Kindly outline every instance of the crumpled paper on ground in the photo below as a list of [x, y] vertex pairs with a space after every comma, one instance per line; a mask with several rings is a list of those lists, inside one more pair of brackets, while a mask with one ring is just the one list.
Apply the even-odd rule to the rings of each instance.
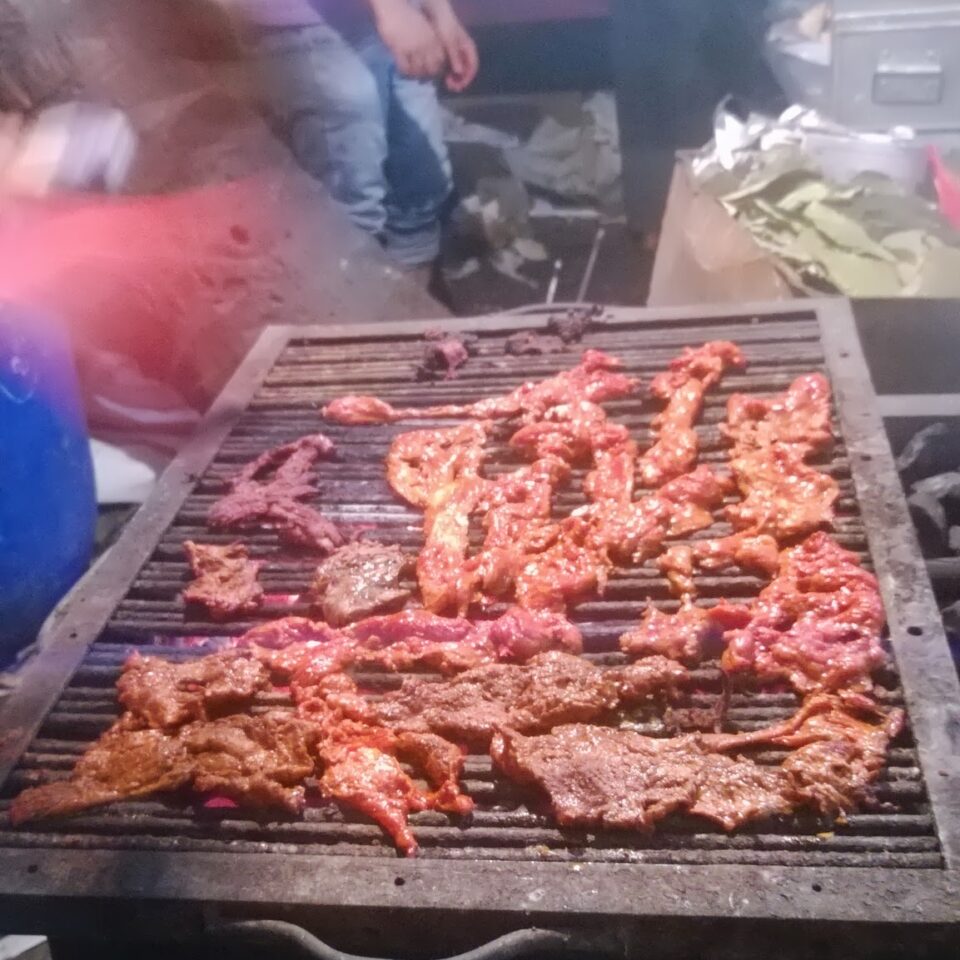
[[545, 117], [522, 146], [504, 151], [505, 160], [514, 176], [528, 184], [574, 199], [588, 198], [613, 203], [620, 184], [622, 162], [615, 100], [611, 92], [599, 91], [583, 102], [583, 122], [573, 126], [567, 126], [550, 116]]

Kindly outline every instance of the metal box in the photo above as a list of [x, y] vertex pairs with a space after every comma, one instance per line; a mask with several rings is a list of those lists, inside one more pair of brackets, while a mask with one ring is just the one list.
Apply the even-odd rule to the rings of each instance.
[[960, 131], [960, 1], [948, 0], [834, 0], [831, 113], [836, 120], [855, 128], [876, 130], [906, 124], [924, 133]]

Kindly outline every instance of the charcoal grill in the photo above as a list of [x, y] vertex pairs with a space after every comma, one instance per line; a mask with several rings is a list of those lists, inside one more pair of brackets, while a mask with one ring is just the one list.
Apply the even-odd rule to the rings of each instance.
[[[16, 830], [0, 824], [0, 923], [9, 928], [91, 936], [187, 936], [232, 919], [294, 920], [343, 947], [368, 952], [434, 956], [525, 928], [576, 931], [589, 953], [650, 956], [807, 955], [887, 954], [902, 940], [915, 957], [956, 935], [960, 905], [960, 694], [848, 306], [833, 300], [719, 310], [608, 310], [583, 345], [611, 351], [646, 381], [683, 347], [718, 338], [735, 339], [749, 356], [750, 369], [709, 393], [700, 431], [705, 463], [725, 459], [718, 429], [730, 391], [780, 391], [799, 373], [824, 368], [832, 378], [843, 441], [825, 466], [843, 488], [836, 537], [877, 570], [887, 608], [895, 666], [881, 678], [879, 696], [886, 705], [906, 704], [909, 720], [878, 790], [881, 806], [831, 826], [811, 818], [753, 825], [730, 836], [690, 820], [670, 819], [651, 835], [561, 830], [522, 789], [497, 779], [486, 756], [470, 756], [464, 781], [478, 808], [467, 824], [430, 812], [411, 818], [422, 847], [418, 859], [400, 860], [377, 826], [332, 807], [311, 808], [302, 820], [256, 820], [238, 810], [201, 811], [160, 801], [132, 802]], [[382, 462], [390, 437], [410, 425], [347, 428], [321, 424], [318, 405], [343, 392], [372, 392], [399, 405], [471, 401], [568, 368], [579, 353], [521, 358], [504, 356], [505, 336], [546, 325], [548, 309], [516, 315], [443, 322], [443, 330], [478, 332], [480, 351], [455, 380], [425, 385], [411, 382], [424, 324], [267, 329], [117, 545], [89, 574], [46, 625], [41, 651], [0, 714], [0, 812], [21, 787], [65, 774], [79, 754], [118, 714], [113, 687], [120, 665], [133, 648], [187, 658], [209, 650], [195, 643], [240, 632], [258, 621], [217, 625], [189, 616], [178, 596], [188, 577], [181, 541], [227, 542], [232, 537], [206, 531], [203, 517], [228, 475], [268, 447], [322, 428], [338, 443], [339, 461], [321, 464], [323, 510], [337, 521], [374, 525], [380, 537], [415, 546], [421, 537], [419, 513], [396, 502], [384, 480]], [[637, 619], [647, 599], [666, 610], [676, 608], [654, 566], [619, 571], [604, 598], [576, 610], [588, 657], [601, 664], [618, 664], [617, 636]], [[253, 554], [268, 559], [262, 578], [277, 599], [260, 619], [306, 611], [289, 597], [308, 587], [312, 561], [281, 551], [271, 531], [247, 536]], [[730, 729], [748, 730], [786, 715], [797, 706], [793, 695], [746, 690], [732, 696]], [[699, 578], [701, 599], [754, 596], [762, 582], [742, 575]], [[639, 397], [607, 405], [643, 442], [654, 410]], [[705, 665], [690, 705], [709, 706], [720, 695], [719, 670]], [[657, 718], [640, 716], [637, 728], [658, 733]], [[570, 508], [579, 498], [577, 480], [562, 498]], [[396, 677], [370, 675], [365, 683], [391, 685]], [[527, 941], [512, 940], [512, 956]]]

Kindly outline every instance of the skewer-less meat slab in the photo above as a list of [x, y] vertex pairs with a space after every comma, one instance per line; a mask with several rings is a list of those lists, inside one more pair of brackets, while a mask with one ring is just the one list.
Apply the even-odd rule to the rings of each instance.
[[256, 611], [262, 602], [264, 591], [257, 578], [263, 562], [250, 560], [246, 547], [239, 542], [224, 546], [198, 544], [191, 541], [185, 541], [184, 545], [195, 579], [183, 592], [184, 601], [206, 607], [213, 620], [225, 620]]

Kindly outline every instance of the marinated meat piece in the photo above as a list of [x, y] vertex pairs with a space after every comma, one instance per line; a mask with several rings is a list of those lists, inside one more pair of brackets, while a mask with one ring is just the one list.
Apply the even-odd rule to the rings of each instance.
[[391, 615], [368, 618], [340, 631], [302, 618], [288, 618], [251, 630], [237, 641], [248, 648], [279, 677], [306, 687], [330, 674], [354, 664], [374, 664], [398, 671], [419, 665], [448, 674], [496, 661], [523, 662], [544, 651], [559, 650], [576, 654], [582, 651], [581, 633], [562, 616], [546, 612], [533, 612], [514, 607], [495, 620], [472, 622], [465, 619], [439, 617], [422, 610], [410, 610]]
[[731, 460], [731, 467], [744, 498], [742, 502], [728, 507], [725, 515], [735, 528], [754, 534], [767, 534], [780, 541], [807, 535], [833, 522], [835, 505], [840, 493], [839, 486], [835, 479], [803, 462], [802, 456], [786, 445], [776, 444], [769, 448], [742, 453]]
[[547, 322], [547, 329], [550, 333], [555, 335], [566, 345], [581, 342], [586, 333], [598, 322], [597, 318], [602, 312], [602, 308], [594, 306], [585, 309], [571, 308], [561, 315], [552, 315]]
[[10, 819], [14, 825], [37, 819], [68, 814], [123, 799], [132, 799], [179, 788], [189, 782], [191, 773], [184, 744], [177, 737], [154, 729], [131, 729], [129, 721], [121, 720], [89, 747], [77, 763], [69, 779], [26, 789], [11, 802]]
[[457, 372], [477, 351], [477, 337], [470, 334], [454, 336], [448, 335], [441, 331], [429, 331], [423, 336], [426, 341], [423, 356], [415, 371], [415, 379], [419, 381], [448, 380], [454, 378]]
[[523, 666], [498, 664], [478, 667], [441, 682], [407, 676], [399, 690], [384, 695], [369, 707], [376, 722], [397, 730], [435, 733], [451, 740], [486, 744], [497, 730], [505, 726], [528, 732], [547, 730], [558, 724], [593, 720], [612, 712], [622, 703], [634, 703], [655, 693], [671, 693], [687, 674], [678, 664], [659, 658], [618, 670], [603, 670], [576, 656], [555, 652], [539, 655]]
[[404, 771], [395, 757], [376, 747], [366, 745], [361, 741], [354, 744], [342, 745], [323, 751], [325, 769], [318, 786], [323, 794], [367, 815], [381, 826], [392, 838], [397, 847], [407, 856], [417, 853], [418, 845], [407, 821], [410, 813], [428, 809], [430, 802], [428, 795], [419, 789]]
[[861, 745], [854, 741], [842, 740], [813, 742], [798, 749], [783, 762], [783, 770], [789, 776], [795, 794], [805, 800], [819, 813], [829, 816], [843, 815], [853, 811], [870, 797], [872, 783], [877, 779], [878, 770], [869, 766]]
[[400, 578], [412, 568], [414, 561], [399, 547], [370, 542], [355, 542], [341, 548], [321, 563], [317, 570], [310, 592], [313, 604], [320, 609], [326, 622], [336, 627], [380, 613], [390, 613], [401, 609], [409, 598], [411, 591], [400, 588]]
[[534, 460], [554, 457], [568, 464], [584, 459], [595, 452], [619, 449], [630, 440], [625, 426], [609, 422], [605, 411], [597, 404], [585, 400], [554, 407], [546, 411], [541, 419], [528, 423], [517, 431], [510, 440], [510, 447], [528, 453]]
[[496, 419], [520, 416], [527, 422], [539, 420], [547, 409], [567, 403], [585, 400], [596, 403], [629, 395], [636, 389], [637, 383], [620, 372], [623, 363], [599, 351], [586, 350], [579, 366], [542, 381], [526, 383], [508, 395], [490, 398], [471, 404], [396, 409], [376, 398], [355, 396], [339, 398], [323, 408], [325, 419], [344, 424], [368, 423], [387, 423], [405, 419], [428, 418], [455, 418]]
[[682, 545], [674, 545], [662, 554], [657, 561], [658, 568], [670, 583], [671, 589], [674, 594], [681, 597], [692, 597], [697, 593], [694, 578], [694, 552], [690, 546]]
[[751, 820], [792, 812], [790, 777], [780, 770], [763, 768], [748, 760], [737, 760], [708, 752], [696, 735], [654, 740], [631, 731], [577, 724], [558, 728], [548, 735], [527, 737], [509, 728], [498, 733], [490, 748], [495, 764], [511, 779], [540, 788], [548, 796], [553, 813], [561, 825], [646, 830], [675, 810], [707, 818], [729, 831]]
[[834, 440], [831, 424], [831, 391], [829, 382], [823, 374], [816, 373], [798, 377], [786, 392], [770, 399], [734, 393], [729, 399], [726, 425], [722, 428], [739, 449], [768, 448], [774, 444], [794, 445], [803, 458], [810, 452], [821, 452], [830, 448]]
[[638, 465], [638, 476], [642, 486], [650, 488], [659, 487], [670, 480], [690, 471], [696, 463], [699, 451], [699, 441], [693, 426], [700, 415], [705, 387], [700, 381], [692, 380], [676, 390], [670, 399], [666, 410], [654, 420], [654, 428], [657, 432], [657, 440], [640, 458]]
[[656, 654], [681, 663], [696, 664], [702, 660], [706, 649], [718, 644], [723, 634], [724, 626], [715, 619], [711, 610], [695, 606], [688, 599], [676, 614], [665, 613], [652, 606], [648, 606], [638, 626], [620, 637], [620, 647], [624, 652], [633, 656], [646, 657]]
[[696, 800], [689, 810], [690, 815], [705, 817], [729, 832], [747, 822], [792, 814], [796, 805], [792, 779], [784, 769], [761, 766], [749, 760], [732, 758], [717, 754], [705, 754], [698, 780]]
[[279, 807], [296, 813], [303, 807], [303, 780], [314, 772], [314, 762], [311, 753], [315, 730], [312, 725], [289, 714], [237, 715], [213, 721], [198, 721], [171, 732], [154, 729], [135, 729], [136, 720], [127, 713], [80, 758], [69, 779], [24, 791], [11, 804], [11, 820], [15, 824], [42, 817], [66, 814], [115, 801], [171, 791], [192, 784], [198, 791], [213, 791], [256, 806]]
[[207, 720], [244, 709], [250, 705], [257, 693], [270, 685], [267, 670], [249, 651], [233, 650], [179, 663], [152, 656], [145, 657], [135, 653], [128, 659], [117, 682], [118, 699], [137, 721], [156, 729], [170, 730], [196, 720]]
[[747, 364], [738, 346], [726, 341], [712, 341], [698, 348], [686, 348], [681, 356], [672, 361], [669, 370], [656, 376], [651, 384], [651, 394], [667, 402], [667, 408], [653, 420], [654, 443], [639, 459], [637, 473], [642, 486], [654, 488], [691, 471], [695, 465], [699, 451], [699, 442], [694, 426], [700, 415], [705, 392], [721, 380], [728, 369], [742, 369]]
[[712, 511], [721, 505], [725, 496], [732, 489], [729, 477], [717, 473], [709, 467], [701, 466], [691, 472], [670, 481], [661, 487], [649, 500], [657, 499], [665, 504], [663, 508], [667, 521], [667, 530], [670, 536], [685, 536], [711, 526], [713, 521]]
[[778, 571], [780, 560], [780, 554], [777, 541], [769, 535], [752, 536], [739, 534], [718, 539], [699, 541], [693, 545], [694, 558], [700, 569], [712, 572], [737, 567], [771, 576]]
[[538, 787], [548, 796], [553, 814], [561, 826], [601, 827], [646, 830], [675, 810], [687, 809], [695, 803], [704, 754], [696, 740], [689, 737], [658, 741], [630, 731], [578, 724], [561, 727], [546, 735], [529, 737], [509, 728], [499, 731], [489, 748], [496, 766], [508, 777], [520, 783]]
[[387, 476], [393, 490], [414, 506], [427, 507], [432, 504], [437, 493], [448, 488], [457, 480], [477, 476], [484, 459], [484, 451], [488, 430], [488, 424], [472, 422], [457, 427], [439, 430], [424, 430], [401, 434], [393, 440], [386, 460]]
[[657, 375], [651, 383], [651, 394], [667, 401], [676, 390], [692, 380], [700, 381], [708, 389], [720, 382], [729, 370], [742, 370], [746, 368], [747, 362], [740, 348], [730, 341], [710, 341], [697, 348], [685, 347], [680, 356], [671, 361], [667, 372]]
[[195, 579], [183, 592], [185, 602], [199, 604], [207, 608], [212, 618], [219, 621], [254, 612], [261, 604], [264, 591], [257, 579], [263, 562], [250, 560], [245, 546], [238, 542], [226, 546], [204, 545], [185, 540], [184, 544]]
[[470, 813], [474, 806], [472, 799], [460, 792], [460, 781], [464, 766], [464, 753], [460, 747], [434, 734], [406, 732], [397, 737], [396, 746], [397, 754], [422, 770], [435, 791], [430, 802], [433, 808], [461, 815]]
[[532, 331], [522, 331], [505, 338], [504, 351], [507, 355], [518, 356], [531, 356], [551, 354], [563, 352], [566, 348], [564, 341], [557, 336], [545, 335]]
[[298, 814], [304, 808], [305, 790], [302, 782], [314, 773], [316, 743], [319, 733], [313, 725], [287, 713], [277, 711], [256, 716], [237, 715], [206, 723], [191, 724], [181, 731], [180, 738], [185, 748], [195, 790], [224, 795], [244, 805], [283, 809]]
[[345, 543], [345, 537], [334, 524], [313, 508], [301, 502], [316, 493], [313, 477], [316, 464], [320, 459], [329, 459], [334, 453], [334, 445], [324, 434], [315, 434], [278, 447], [265, 453], [242, 469], [230, 483], [230, 492], [212, 507], [207, 520], [213, 528], [229, 529], [259, 521], [274, 523], [281, 539], [294, 545], [327, 552]]
[[740, 622], [727, 633], [722, 665], [730, 673], [748, 671], [762, 680], [788, 679], [800, 693], [842, 689], [871, 689], [870, 674], [887, 661], [879, 639], [885, 621], [877, 580], [860, 566], [856, 556], [840, 547], [827, 534], [817, 533], [796, 548], [783, 552], [780, 571], [749, 608], [739, 610]]

